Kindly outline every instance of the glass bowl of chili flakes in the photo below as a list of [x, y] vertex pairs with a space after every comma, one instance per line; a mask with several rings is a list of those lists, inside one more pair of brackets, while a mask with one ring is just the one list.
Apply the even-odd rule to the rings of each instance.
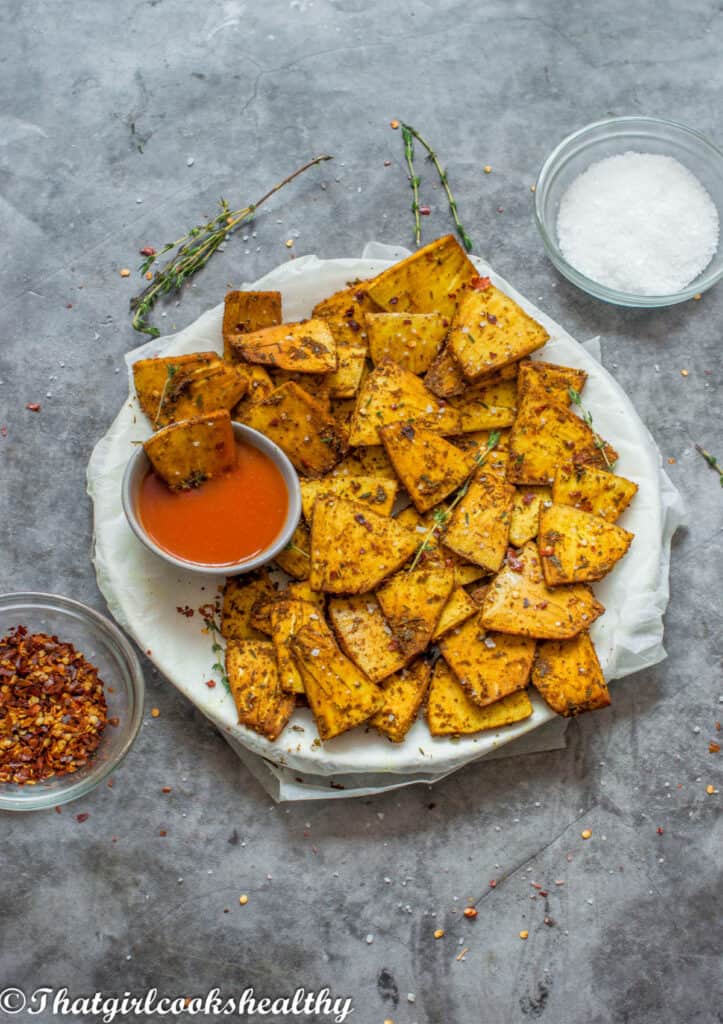
[[93, 609], [71, 599], [43, 593], [19, 593], [0, 596], [0, 809], [22, 811], [45, 809], [67, 803], [88, 793], [116, 769], [136, 739], [142, 719], [145, 687], [140, 663], [129, 641], [113, 623]]

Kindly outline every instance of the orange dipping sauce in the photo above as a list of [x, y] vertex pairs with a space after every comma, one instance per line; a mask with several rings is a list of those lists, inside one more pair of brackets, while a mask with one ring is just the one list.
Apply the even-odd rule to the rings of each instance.
[[233, 469], [190, 490], [173, 492], [151, 470], [142, 480], [137, 501], [137, 514], [147, 533], [158, 546], [179, 558], [199, 564], [221, 565], [243, 561], [263, 552], [276, 539], [284, 524], [288, 509], [288, 492], [280, 471], [267, 455], [250, 445], [237, 441], [237, 464]]

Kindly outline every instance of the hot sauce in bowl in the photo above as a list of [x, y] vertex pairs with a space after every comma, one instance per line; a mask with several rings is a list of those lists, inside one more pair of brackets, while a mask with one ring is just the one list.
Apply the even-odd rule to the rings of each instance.
[[227, 573], [248, 571], [272, 559], [290, 540], [300, 516], [300, 489], [296, 473], [284, 453], [265, 436], [236, 422], [234, 428], [237, 455], [235, 467], [188, 490], [173, 491], [153, 471], [142, 449], [138, 450], [128, 464], [123, 483], [123, 504], [130, 526], [145, 545], [172, 564], [195, 571]]

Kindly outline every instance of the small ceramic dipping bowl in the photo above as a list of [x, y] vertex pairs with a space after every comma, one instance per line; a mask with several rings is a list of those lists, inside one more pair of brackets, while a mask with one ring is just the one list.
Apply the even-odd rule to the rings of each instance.
[[146, 530], [138, 512], [138, 500], [142, 482], [151, 469], [151, 464], [143, 448], [139, 446], [129, 460], [125, 470], [122, 485], [122, 505], [127, 520], [136, 537], [154, 554], [176, 568], [199, 574], [225, 576], [245, 573], [255, 570], [273, 560], [277, 554], [287, 546], [299, 522], [301, 514], [301, 492], [298, 476], [290, 460], [278, 446], [263, 434], [245, 425], [233, 422], [235, 439], [255, 448], [270, 459], [279, 471], [286, 486], [288, 501], [286, 518], [276, 538], [262, 551], [239, 562], [216, 564], [209, 564], [190, 561], [178, 556], [158, 545]]

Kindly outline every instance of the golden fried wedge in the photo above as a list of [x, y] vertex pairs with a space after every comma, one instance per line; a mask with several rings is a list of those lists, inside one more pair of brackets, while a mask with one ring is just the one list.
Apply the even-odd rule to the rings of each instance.
[[155, 427], [164, 423], [160, 416], [165, 396], [177, 375], [187, 371], [221, 364], [221, 359], [215, 351], [203, 352], [183, 355], [142, 359], [132, 365], [135, 389], [141, 409]]
[[320, 624], [311, 624], [302, 628], [291, 640], [291, 648], [304, 685], [305, 692], [315, 718], [320, 738], [325, 741], [364, 722], [382, 706], [384, 701], [383, 692], [341, 652], [327, 626]]
[[353, 448], [331, 472], [332, 477], [344, 476], [349, 477], [369, 476], [376, 477], [382, 477], [396, 481], [397, 477], [382, 445], [378, 444], [374, 446]]
[[428, 511], [461, 486], [475, 469], [475, 456], [461, 451], [436, 433], [417, 424], [399, 422], [378, 428], [379, 435], [387, 452], [390, 461], [418, 511], [423, 512]]
[[408, 661], [427, 647], [454, 586], [454, 571], [450, 569], [417, 569], [412, 571], [403, 571], [393, 577], [378, 590], [377, 599], [402, 653]]
[[443, 544], [462, 557], [482, 567], [489, 572], [495, 572], [500, 568], [508, 545], [511, 511], [515, 493], [513, 487], [491, 475], [485, 465], [471, 482], [466, 493], [452, 513], [444, 529], [442, 540]]
[[434, 642], [478, 613], [479, 607], [468, 593], [460, 586], [456, 586], [445, 605], [431, 639]]
[[197, 487], [205, 481], [224, 473], [235, 465], [237, 453], [229, 412], [219, 410], [209, 414], [171, 424], [158, 431], [142, 445], [156, 475], [160, 476], [171, 490], [183, 490]]
[[227, 645], [225, 660], [227, 677], [237, 709], [239, 722], [272, 741], [278, 737], [291, 717], [295, 706], [295, 697], [281, 691], [274, 648], [271, 643], [254, 640], [230, 640]]
[[248, 385], [247, 377], [241, 368], [222, 362], [192, 368], [181, 369], [175, 374], [165, 390], [154, 426], [161, 426], [220, 410], [231, 410], [246, 392]]
[[549, 486], [518, 487], [514, 497], [510, 523], [509, 543], [515, 547], [520, 547], [529, 540], [536, 539], [538, 532], [540, 508], [551, 501], [551, 492]]
[[231, 344], [235, 356], [249, 362], [300, 373], [320, 374], [335, 370], [337, 366], [336, 343], [326, 321], [318, 318], [295, 323], [281, 324], [246, 334], [240, 334], [232, 339]]
[[460, 681], [471, 700], [481, 708], [513, 692], [524, 689], [528, 683], [532, 667], [536, 643], [536, 639], [491, 632], [485, 629], [478, 615], [452, 631], [440, 640], [439, 646], [445, 660]]
[[410, 312], [414, 313], [437, 312], [448, 318], [452, 316], [460, 293], [466, 284], [477, 277], [476, 269], [453, 235], [447, 235], [426, 245], [412, 255], [390, 267], [368, 283], [368, 294], [379, 307], [388, 312]]
[[246, 422], [246, 414], [249, 407], [262, 401], [270, 395], [275, 389], [276, 385], [266, 370], [260, 366], [248, 364], [238, 364], [238, 368], [246, 378], [246, 391], [242, 399], [234, 408], [231, 413], [233, 421]]
[[538, 360], [524, 360], [519, 363], [518, 382], [518, 390], [521, 399], [531, 399], [538, 402], [558, 401], [569, 407], [571, 401], [570, 388], [579, 394], [585, 385], [588, 373], [581, 369], [558, 365]]
[[566, 583], [591, 582], [603, 578], [627, 552], [634, 535], [628, 531], [600, 517], [566, 505], [551, 504], [541, 509], [538, 538], [538, 545], [545, 582], [551, 587]]
[[450, 399], [450, 405], [458, 411], [461, 417], [461, 428], [463, 432], [469, 432], [502, 428], [511, 426], [516, 417], [517, 383], [515, 378], [500, 374], [490, 378], [486, 378], [466, 388], [460, 397]]
[[277, 291], [230, 291], [225, 297], [222, 331], [224, 346], [224, 358], [232, 362], [238, 356], [232, 344], [241, 334], [252, 333], [265, 328], [281, 324], [282, 320], [282, 304], [281, 293]]
[[430, 731], [433, 736], [473, 734], [485, 730], [499, 729], [505, 726], [528, 718], [532, 713], [532, 705], [526, 691], [515, 692], [494, 703], [482, 708], [471, 701], [460, 683], [444, 660], [440, 658], [435, 665], [430, 686], [427, 711], [427, 719]]
[[547, 639], [568, 639], [587, 629], [604, 611], [603, 605], [598, 602], [590, 588], [584, 583], [550, 589], [545, 583], [535, 542], [529, 542], [516, 554], [509, 554], [505, 564], [490, 585], [482, 605], [481, 623], [486, 629], [516, 635]]
[[263, 401], [249, 407], [244, 422], [265, 434], [283, 449], [299, 472], [309, 476], [320, 476], [332, 469], [345, 453], [345, 438], [333, 417], [329, 415], [319, 403], [294, 382], [288, 382], [279, 387]]
[[371, 359], [375, 365], [387, 357], [414, 374], [421, 374], [427, 371], [435, 358], [450, 326], [450, 319], [437, 312], [427, 313], [374, 313], [364, 315]]
[[[510, 436], [510, 461], [507, 475], [510, 482], [526, 485], [550, 485], [559, 465], [571, 463], [577, 467], [591, 466], [604, 469], [606, 456], [611, 466], [617, 460], [617, 454], [609, 444], [599, 441], [591, 429], [576, 413], [559, 402], [539, 403], [533, 400], [521, 400]], [[605, 456], [600, 444], [604, 445]]]
[[557, 467], [552, 489], [552, 500], [557, 504], [567, 505], [602, 517], [610, 522], [615, 522], [628, 506], [637, 492], [639, 486], [631, 481], [607, 471], [589, 466], [574, 466], [569, 464]]
[[322, 479], [300, 481], [303, 514], [307, 522], [311, 522], [314, 504], [317, 498], [336, 496], [366, 505], [372, 510], [381, 515], [391, 515], [397, 489], [397, 481], [375, 476], [328, 476]]
[[379, 682], [398, 671], [407, 661], [401, 648], [383, 614], [376, 597], [370, 594], [331, 598], [328, 607], [329, 619], [342, 649], [367, 676], [375, 682]]
[[428, 689], [431, 676], [431, 667], [425, 660], [420, 659], [390, 678], [381, 686], [385, 704], [370, 718], [370, 724], [394, 742], [401, 743], [414, 722]]
[[352, 325], [350, 329], [353, 335], [361, 335], [364, 313], [379, 311], [378, 307], [369, 294], [369, 281], [360, 280], [349, 284], [346, 288], [336, 292], [319, 302], [313, 307], [312, 314], [313, 318], [324, 318], [334, 322], [345, 322]]
[[[366, 348], [364, 343], [351, 342], [341, 340], [335, 333], [337, 357], [337, 368], [326, 375], [330, 398], [335, 400], [355, 397], [361, 384], [366, 367]], [[330, 326], [334, 332], [339, 330], [329, 321]]]
[[314, 589], [335, 593], [364, 593], [374, 589], [385, 579], [400, 568], [416, 549], [417, 539], [414, 533], [402, 527], [391, 518], [374, 513], [364, 504], [336, 498], [326, 498], [315, 501], [311, 534], [311, 584]]
[[278, 664], [280, 685], [285, 692], [296, 693], [303, 693], [304, 689], [301, 677], [297, 670], [295, 662], [290, 649], [291, 639], [305, 625], [323, 622], [323, 616], [317, 605], [289, 598], [284, 598], [274, 602], [270, 609], [270, 620], [271, 634]]
[[574, 638], [562, 641], [547, 641], [539, 644], [532, 672], [532, 683], [554, 712], [567, 717], [604, 707], [612, 703], [594, 647], [587, 631]]
[[276, 565], [297, 581], [306, 581], [310, 575], [311, 565], [311, 542], [310, 531], [305, 523], [300, 522], [286, 547], [274, 557]]
[[322, 613], [325, 611], [326, 599], [325, 595], [321, 592], [314, 591], [310, 585], [308, 579], [297, 581], [290, 581], [283, 592], [283, 596], [292, 599], [304, 601], [317, 607]]
[[467, 380], [475, 380], [520, 359], [543, 346], [549, 338], [547, 331], [527, 314], [509, 297], [490, 284], [485, 290], [469, 289], [459, 303], [450, 330], [448, 342], [450, 352], [459, 364]]
[[221, 634], [228, 640], [234, 639], [243, 640], [265, 639], [263, 633], [253, 626], [252, 619], [259, 606], [274, 599], [276, 595], [274, 587], [266, 573], [262, 572], [257, 576], [246, 575], [227, 578], [224, 588], [221, 622]]
[[425, 388], [421, 380], [389, 359], [383, 359], [364, 380], [358, 394], [350, 426], [349, 444], [353, 446], [366, 445], [380, 444], [379, 427], [402, 420], [417, 423], [440, 434], [454, 434], [460, 432], [461, 420], [458, 412], [441, 402]]

